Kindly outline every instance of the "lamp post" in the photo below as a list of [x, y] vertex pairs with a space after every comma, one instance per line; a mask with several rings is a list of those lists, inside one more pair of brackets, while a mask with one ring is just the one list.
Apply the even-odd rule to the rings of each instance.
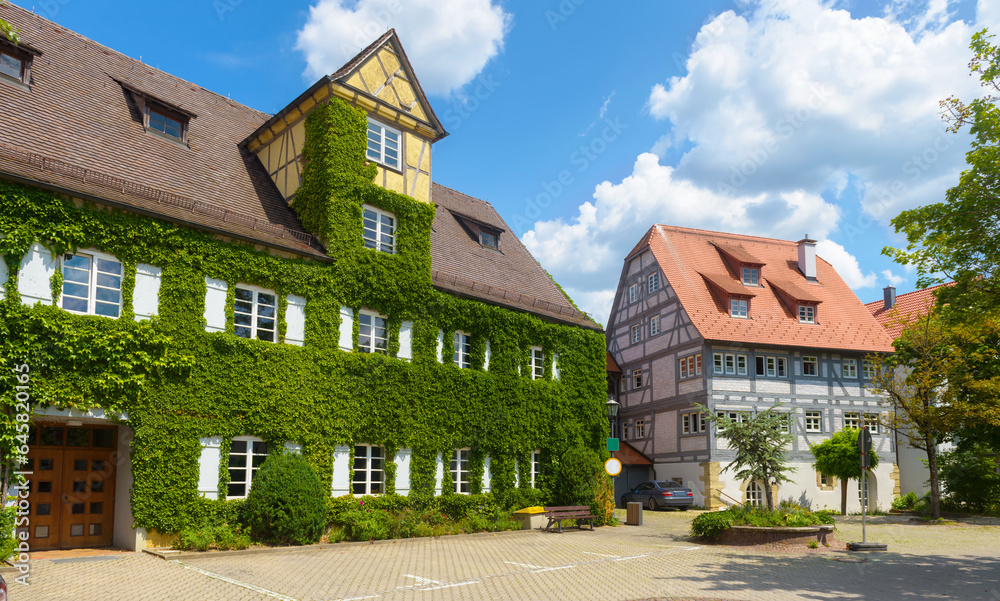
[[620, 404], [615, 400], [614, 395], [609, 393], [608, 400], [605, 405], [608, 417], [611, 424], [611, 438], [617, 438], [615, 425], [615, 421], [620, 407]]

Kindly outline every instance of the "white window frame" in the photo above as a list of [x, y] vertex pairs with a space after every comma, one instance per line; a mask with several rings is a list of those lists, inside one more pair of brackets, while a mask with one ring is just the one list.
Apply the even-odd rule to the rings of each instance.
[[454, 334], [454, 364], [461, 369], [467, 369], [471, 368], [471, 335], [462, 331], [456, 331]]
[[[802, 361], [802, 372], [803, 376], [814, 377], [818, 377], [820, 372], [818, 356], [803, 356]], [[814, 370], [813, 373], [807, 373], [806, 367], [808, 363], [814, 366]]]
[[722, 418], [726, 418], [736, 423], [745, 423], [747, 416], [744, 412], [734, 411], [717, 411], [716, 413], [718, 417]]
[[866, 359], [864, 360], [862, 365], [863, 375], [863, 379], [870, 381], [874, 379], [876, 375], [876, 371], [874, 363]]
[[[398, 227], [396, 216], [392, 213], [371, 205], [364, 204], [362, 207], [362, 231], [363, 243], [366, 248], [389, 254], [395, 254], [395, 244]], [[371, 212], [375, 214], [374, 224], [374, 228], [369, 228], [366, 222], [365, 212]], [[383, 218], [387, 218], [391, 219], [391, 232], [384, 232], [385, 226], [383, 222]], [[387, 245], [383, 240], [383, 236], [389, 236], [389, 241]], [[372, 236], [369, 236], [369, 232], [372, 232]]]
[[845, 412], [843, 418], [844, 416], [844, 428], [861, 429], [861, 414], [858, 412]]
[[647, 287], [648, 293], [652, 294], [659, 290], [659, 280], [658, 273], [653, 273], [648, 276], [647, 281], [648, 282]]
[[643, 380], [642, 373], [643, 372], [642, 368], [637, 368], [632, 370], [631, 374], [632, 384], [632, 390], [636, 389], [641, 388], [643, 384]]
[[[262, 465], [269, 453], [266, 442], [255, 436], [237, 436], [231, 440], [228, 459], [229, 481], [226, 499], [243, 499], [248, 495], [254, 477], [261, 465], [254, 465], [254, 458], [262, 457], [260, 464]], [[230, 487], [235, 484], [243, 485], [244, 491], [242, 495], [231, 495]], [[241, 453], [234, 453], [232, 444], [245, 441], [246, 445], [245, 451]], [[243, 457], [245, 461], [245, 466], [233, 466], [233, 457]], [[233, 480], [234, 471], [244, 471], [242, 480]], [[257, 452], [257, 443], [263, 446], [263, 453]]]
[[806, 411], [804, 419], [805, 421], [805, 431], [808, 433], [822, 433], [822, 411]]
[[692, 412], [688, 413], [682, 414], [682, 434], [698, 434], [706, 431], [706, 420], [701, 412]]
[[641, 327], [639, 324], [631, 325], [630, 332], [630, 338], [632, 345], [641, 341]]
[[749, 319], [749, 303], [748, 299], [732, 298], [730, 300], [730, 313], [731, 317], [742, 319]]
[[634, 438], [637, 439], [645, 438], [645, 427], [644, 419], [637, 419], [634, 424], [635, 432]]
[[[449, 467], [452, 475], [452, 479], [455, 493], [460, 494], [471, 494], [471, 450], [467, 448], [454, 449]], [[465, 490], [462, 490], [464, 484]], [[465, 467], [463, 468], [463, 462]]]
[[879, 418], [879, 414], [875, 413], [864, 413], [863, 416], [864, 420], [863, 425], [867, 426], [870, 434], [877, 435], [881, 433]]
[[652, 315], [649, 320], [649, 333], [651, 337], [660, 334], [660, 315]]
[[733, 375], [744, 376], [748, 375], [748, 370], [747, 355], [743, 354], [727, 353], [713, 353], [713, 373], [717, 375]]
[[[234, 288], [234, 334], [239, 337], [249, 339], [255, 339], [274, 343], [278, 343], [278, 316], [280, 301], [279, 296], [273, 291], [247, 284], [237, 284]], [[268, 307], [272, 305], [260, 305], [260, 295], [268, 295], [274, 297], [273, 316], [261, 315], [261, 307]], [[250, 325], [235, 323], [238, 315], [250, 315]], [[251, 306], [250, 313], [243, 311], [237, 311], [237, 303], [249, 302]], [[251, 298], [248, 302], [235, 297], [241, 291], [251, 293]], [[273, 320], [273, 329], [259, 327], [262, 320]], [[249, 328], [249, 336], [243, 336], [237, 331]], [[271, 333], [271, 339], [261, 338], [260, 335], [267, 332]]]
[[746, 504], [756, 506], [765, 506], [766, 498], [762, 483], [755, 481], [749, 483], [746, 489]]
[[[116, 258], [110, 255], [96, 251], [86, 250], [74, 254], [68, 253], [64, 255], [60, 265], [63, 277], [63, 285], [60, 297], [60, 306], [68, 312], [81, 315], [98, 315], [114, 319], [120, 317], [123, 306], [123, 299], [121, 285], [125, 275], [124, 264]], [[77, 295], [71, 295], [66, 293], [66, 285], [84, 285], [84, 283], [72, 281], [67, 278], [67, 270], [76, 271], [84, 271], [76, 267], [69, 267], [65, 263], [70, 257], [84, 257], [88, 259], [89, 265], [87, 272], [87, 295], [86, 299]], [[118, 298], [116, 315], [106, 315], [97, 312], [97, 303], [108, 306], [114, 305], [110, 301], [98, 299], [97, 294], [98, 289], [116, 291]], [[65, 303], [66, 298], [87, 301], [87, 311], [80, 311], [66, 308]], [[118, 278], [118, 288], [116, 289], [108, 285], [102, 285], [98, 283], [98, 275], [103, 275]], [[99, 260], [118, 264], [119, 274], [108, 271], [102, 271], [98, 270]]]
[[529, 349], [529, 373], [532, 380], [544, 379], [544, 351], [542, 347], [536, 346], [531, 346]]
[[744, 285], [759, 287], [759, 268], [742, 267], [742, 281]]
[[[359, 322], [358, 352], [375, 353], [386, 355], [388, 354], [389, 335], [389, 322], [387, 317], [372, 311], [366, 310], [359, 310], [356, 318]], [[377, 329], [375, 319], [383, 320], [384, 337], [380, 337], [376, 335]], [[371, 329], [368, 335], [369, 343], [366, 345], [362, 345], [362, 338], [366, 336], [362, 330], [367, 327]], [[385, 347], [381, 349], [377, 348], [376, 342], [381, 340], [385, 342]], [[364, 317], [370, 318], [371, 322], [369, 325], [364, 324]]]
[[530, 482], [532, 488], [536, 488], [538, 481], [538, 476], [540, 475], [541, 453], [541, 449], [537, 449], [531, 453], [530, 460]]
[[792, 433], [792, 422], [791, 415], [786, 412], [778, 413], [780, 426], [783, 432], [788, 433]]
[[816, 322], [815, 318], [816, 310], [816, 306], [804, 304], [798, 304], [798, 313], [799, 323], [808, 324], [815, 324]]
[[635, 303], [638, 299], [638, 284], [633, 284], [629, 286], [628, 293], [629, 304]]
[[856, 359], [844, 359], [842, 363], [842, 377], [846, 379], [857, 379], [858, 375], [858, 363]]
[[[403, 137], [400, 131], [373, 119], [368, 118], [366, 158], [396, 171], [402, 171], [401, 162], [403, 154]], [[394, 161], [388, 152], [387, 134], [395, 134], [396, 156]]]
[[680, 378], [688, 378], [702, 375], [702, 368], [701, 353], [680, 358]]
[[[385, 493], [385, 448], [376, 445], [356, 444], [354, 448], [353, 474], [351, 491], [354, 496], [373, 495], [380, 495]], [[364, 465], [359, 469], [359, 460], [364, 461]], [[372, 467], [377, 460], [379, 468]], [[362, 451], [360, 457], [358, 451]]]
[[788, 378], [787, 363], [786, 357], [765, 356], [755, 356], [755, 374], [757, 377], [780, 378]]

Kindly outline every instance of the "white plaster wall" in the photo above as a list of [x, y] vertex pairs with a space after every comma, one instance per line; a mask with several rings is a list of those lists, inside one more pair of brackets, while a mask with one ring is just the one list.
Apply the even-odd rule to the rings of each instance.
[[758, 378], [756, 381], [756, 390], [759, 393], [774, 394], [791, 394], [791, 383], [787, 381]]
[[128, 426], [122, 425], [117, 427], [118, 435], [118, 440], [115, 464], [116, 475], [115, 488], [116, 492], [115, 497], [113, 523], [113, 542], [114, 546], [135, 551], [140, 551], [145, 548], [145, 530], [133, 528], [133, 517], [131, 509], [131, 490], [133, 483], [133, 477], [131, 469], [130, 443], [134, 436], [132, 430]]
[[713, 378], [711, 381], [712, 390], [716, 391], [751, 392], [751, 380], [742, 378]]
[[705, 506], [705, 495], [704, 484], [700, 479], [704, 474], [704, 468], [699, 463], [693, 462], [659, 463], [654, 464], [654, 471], [656, 480], [672, 480], [679, 479], [683, 485], [691, 489], [694, 495], [694, 505]]

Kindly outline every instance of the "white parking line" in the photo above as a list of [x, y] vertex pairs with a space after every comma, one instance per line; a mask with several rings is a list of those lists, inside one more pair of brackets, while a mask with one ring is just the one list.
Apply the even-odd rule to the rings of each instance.
[[474, 580], [464, 581], [456, 583], [433, 587], [424, 588], [420, 590], [427, 591], [436, 590], [461, 586], [465, 586], [470, 584], [474, 584], [479, 582], [482, 580], [476, 579]]
[[588, 554], [594, 555], [611, 558], [617, 558], [621, 556], [616, 555], [597, 553], [593, 552], [589, 552], [583, 551], [583, 553]]
[[210, 578], [225, 582], [250, 590], [254, 591], [281, 601], [298, 601], [297, 599], [244, 582], [237, 580], [184, 563], [178, 560], [170, 560], [186, 569], [197, 572]]
[[441, 582], [439, 581], [428, 579], [413, 575], [406, 574], [405, 577], [412, 578], [418, 581], [418, 584], [422, 585], [425, 584], [441, 584]]
[[542, 568], [542, 566], [540, 566], [529, 564], [515, 562], [505, 561], [504, 563], [528, 568], [537, 569]]

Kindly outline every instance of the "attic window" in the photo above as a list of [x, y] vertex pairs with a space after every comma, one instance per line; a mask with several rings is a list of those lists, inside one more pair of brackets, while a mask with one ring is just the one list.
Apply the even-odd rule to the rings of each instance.
[[798, 304], [798, 315], [800, 323], [809, 324], [815, 324], [815, 314], [816, 308], [814, 305], [806, 304]]
[[759, 271], [757, 268], [749, 267], [742, 267], [742, 280], [744, 285], [751, 286], [759, 286]]
[[480, 228], [480, 244], [485, 247], [498, 250], [498, 245], [499, 233], [493, 230], [489, 230], [484, 228]]
[[18, 81], [23, 81], [24, 63], [23, 59], [4, 52], [0, 52], [0, 74]]
[[373, 120], [369, 119], [368, 123], [367, 144], [367, 157], [372, 160], [396, 170], [400, 170], [400, 132]]
[[745, 298], [740, 298], [732, 297], [730, 300], [730, 313], [732, 317], [741, 318], [749, 318], [749, 300]]
[[186, 142], [188, 117], [153, 102], [146, 102], [145, 107], [144, 124], [147, 130], [183, 143]]
[[0, 34], [0, 80], [14, 84], [25, 89], [30, 82], [32, 60], [34, 56], [42, 54], [41, 52], [23, 43], [14, 44], [6, 40]]

